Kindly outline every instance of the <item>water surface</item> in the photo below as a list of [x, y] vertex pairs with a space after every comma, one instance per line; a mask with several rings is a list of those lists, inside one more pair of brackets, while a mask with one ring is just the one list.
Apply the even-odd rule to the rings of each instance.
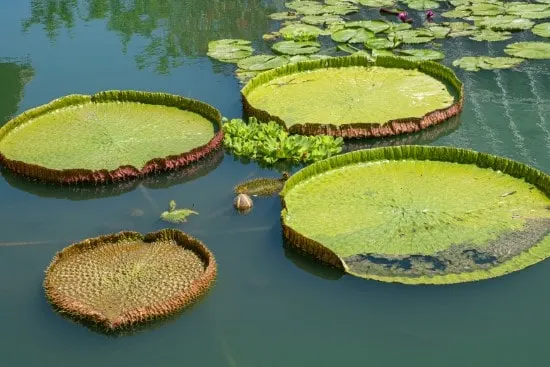
[[[505, 277], [477, 283], [438, 287], [414, 287], [360, 280], [318, 265], [288, 249], [282, 242], [279, 219], [280, 204], [276, 198], [257, 200], [252, 215], [239, 216], [232, 210], [232, 187], [241, 180], [258, 175], [276, 176], [279, 172], [263, 169], [253, 163], [244, 163], [228, 155], [218, 155], [208, 166], [194, 170], [191, 178], [172, 174], [122, 186], [85, 190], [63, 189], [26, 182], [3, 171], [0, 180], [0, 324], [1, 366], [251, 366], [334, 366], [348, 363], [377, 366], [531, 366], [547, 364], [547, 343], [550, 318], [546, 305], [550, 302], [550, 261]], [[197, 98], [218, 107], [227, 118], [242, 115], [238, 84], [231, 66], [205, 58], [208, 40], [236, 37], [253, 40], [258, 49], [266, 48], [260, 36], [278, 27], [267, 15], [282, 8], [282, 0], [126, 0], [2, 0], [0, 10], [0, 123], [20, 112], [66, 94], [91, 93], [111, 89], [135, 89], [166, 92]], [[216, 285], [202, 302], [173, 321], [132, 336], [109, 338], [63, 319], [52, 311], [42, 292], [43, 272], [56, 251], [74, 241], [119, 230], [153, 231], [166, 227], [157, 218], [173, 198], [181, 208], [193, 206], [200, 214], [179, 227], [204, 241], [214, 252], [220, 267]], [[348, 149], [388, 144], [419, 143], [464, 147], [506, 156], [550, 172], [550, 63], [531, 60], [516, 70], [474, 73], [456, 71], [466, 86], [466, 107], [460, 118], [417, 135], [357, 143]], [[503, 55], [504, 42], [488, 45], [463, 39], [445, 40], [446, 64], [463, 55]], [[514, 35], [513, 41], [533, 38], [524, 32]]]

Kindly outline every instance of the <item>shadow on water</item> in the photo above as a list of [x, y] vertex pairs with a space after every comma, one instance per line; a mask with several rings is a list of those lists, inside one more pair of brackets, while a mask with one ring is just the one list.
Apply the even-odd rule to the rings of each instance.
[[461, 124], [460, 115], [442, 123], [412, 134], [407, 134], [384, 138], [353, 140], [346, 141], [342, 152], [350, 152], [362, 149], [369, 149], [389, 146], [408, 145], [414, 145], [429, 144], [440, 138], [452, 134]]
[[292, 247], [287, 240], [283, 238], [283, 247], [286, 258], [291, 261], [294, 265], [300, 269], [317, 277], [327, 280], [338, 280], [344, 276], [346, 273], [339, 269], [325, 265], [317, 261], [310, 256]]
[[217, 150], [198, 162], [192, 164], [180, 170], [160, 173], [155, 175], [147, 176], [142, 179], [132, 180], [116, 184], [94, 185], [62, 186], [29, 180], [15, 174], [3, 167], [0, 167], [0, 172], [8, 184], [13, 187], [31, 194], [47, 198], [67, 199], [77, 201], [111, 197], [118, 196], [131, 191], [142, 185], [151, 189], [160, 189], [172, 187], [205, 176], [217, 168], [222, 163], [224, 156], [224, 152], [222, 148]]

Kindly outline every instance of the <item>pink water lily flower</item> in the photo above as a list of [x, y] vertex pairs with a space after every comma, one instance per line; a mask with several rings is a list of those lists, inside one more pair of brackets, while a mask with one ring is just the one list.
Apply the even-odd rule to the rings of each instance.
[[403, 22], [407, 21], [408, 17], [408, 13], [404, 11], [398, 14], [398, 19], [402, 21]]
[[427, 10], [425, 14], [426, 14], [427, 19], [430, 20], [435, 16], [435, 13], [431, 10]]

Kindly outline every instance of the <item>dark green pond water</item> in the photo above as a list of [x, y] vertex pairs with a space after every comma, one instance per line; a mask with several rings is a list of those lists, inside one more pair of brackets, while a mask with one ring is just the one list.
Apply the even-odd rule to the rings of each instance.
[[[550, 260], [502, 278], [470, 284], [435, 287], [394, 285], [356, 279], [318, 265], [283, 247], [279, 218], [280, 204], [277, 198], [257, 200], [253, 213], [241, 217], [232, 210], [232, 187], [241, 180], [257, 175], [278, 175], [252, 163], [244, 164], [223, 153], [190, 178], [176, 173], [121, 187], [109, 187], [87, 192], [56, 188], [22, 181], [3, 171], [0, 180], [0, 366], [236, 366], [240, 367], [369, 365], [378, 366], [540, 366], [548, 364], [548, 339], [550, 327]], [[234, 37], [254, 40], [260, 49], [262, 35], [278, 26], [266, 16], [282, 7], [283, 1], [255, 0], [1, 0], [0, 9], [0, 123], [23, 111], [69, 93], [90, 93], [110, 89], [135, 89], [167, 92], [197, 98], [218, 107], [227, 118], [241, 116], [239, 85], [231, 65], [214, 62], [205, 56], [209, 40]], [[202, 240], [213, 250], [219, 264], [219, 280], [205, 299], [173, 321], [131, 336], [109, 338], [57, 316], [45, 300], [42, 288], [43, 273], [55, 252], [76, 240], [121, 230], [154, 231], [166, 226], [157, 219], [172, 198], [182, 207], [193, 206], [201, 213], [179, 227]], [[467, 90], [466, 106], [460, 118], [423, 133], [385, 141], [365, 141], [364, 147], [388, 144], [432, 144], [465, 147], [510, 157], [550, 173], [550, 63], [532, 60], [516, 70], [474, 73], [457, 71]], [[446, 64], [463, 55], [502, 55], [503, 43], [475, 43], [466, 39], [445, 40]], [[513, 41], [533, 38], [525, 32], [514, 35]], [[135, 209], [143, 210], [143, 216], [131, 216]]]

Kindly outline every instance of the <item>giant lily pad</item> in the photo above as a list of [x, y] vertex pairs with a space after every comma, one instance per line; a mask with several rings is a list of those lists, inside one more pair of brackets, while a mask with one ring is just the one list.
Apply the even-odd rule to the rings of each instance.
[[0, 162], [18, 174], [43, 180], [63, 183], [119, 181], [159, 171], [177, 169], [202, 158], [220, 145], [223, 138], [221, 130], [221, 115], [217, 110], [201, 102], [169, 94], [128, 91], [110, 91], [91, 95], [73, 95], [61, 98], [22, 114], [9, 122], [0, 129]]
[[504, 52], [510, 55], [517, 57], [531, 59], [550, 59], [550, 42], [519, 42], [510, 44], [505, 48]]
[[[459, 112], [462, 106], [462, 85], [451, 71], [442, 65], [432, 62], [419, 63], [394, 57], [378, 57], [374, 63], [368, 57], [354, 55], [317, 61], [307, 61], [297, 66], [289, 65], [266, 72], [251, 80], [242, 90], [244, 108], [247, 113], [264, 121], [276, 121], [285, 126], [292, 132], [309, 135], [318, 134], [340, 135], [345, 137], [382, 136], [416, 131], [443, 121]], [[447, 89], [445, 81], [452, 85], [452, 90]], [[391, 105], [380, 101], [392, 101]], [[452, 94], [458, 95], [457, 101]]]
[[449, 147], [413, 146], [401, 146], [358, 151], [330, 158], [306, 167], [292, 176], [286, 183], [281, 193], [283, 233], [291, 244], [322, 261], [338, 267], [355, 276], [383, 281], [413, 284], [443, 284], [473, 281], [496, 277], [525, 268], [550, 256], [550, 176], [526, 165], [503, 158], [467, 150]]
[[319, 51], [321, 46], [318, 42], [310, 41], [305, 41], [301, 42], [295, 41], [282, 41], [274, 44], [272, 47], [273, 50], [281, 54], [292, 55], [311, 54], [315, 53]]
[[224, 62], [228, 62], [232, 63], [249, 56], [253, 54], [253, 48], [250, 46], [251, 42], [249, 41], [238, 39], [221, 39], [223, 40], [213, 41], [209, 42], [207, 55], [217, 60]]
[[543, 37], [550, 37], [550, 23], [540, 23], [542, 24], [537, 24], [537, 25], [533, 27], [531, 31], [536, 35]]
[[516, 67], [525, 60], [520, 58], [504, 57], [473, 56], [467, 56], [453, 61], [453, 66], [459, 67], [468, 71], [491, 70], [496, 69], [504, 69]]
[[183, 309], [196, 301], [209, 290], [216, 277], [216, 263], [212, 254], [200, 241], [179, 231], [167, 229], [144, 236], [135, 232], [122, 232], [90, 239], [71, 245], [56, 254], [47, 270], [44, 285], [46, 295], [49, 301], [58, 309], [74, 318], [80, 319], [107, 332], [117, 332], [123, 329], [147, 322], [152, 319], [169, 316]]

